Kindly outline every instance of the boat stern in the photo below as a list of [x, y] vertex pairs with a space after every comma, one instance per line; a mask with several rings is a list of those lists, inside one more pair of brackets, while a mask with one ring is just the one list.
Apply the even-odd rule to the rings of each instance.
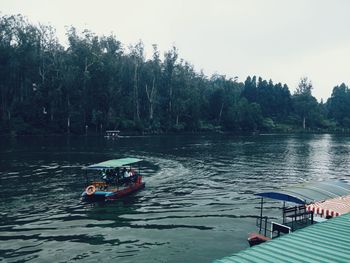
[[85, 190], [81, 195], [82, 200], [85, 201], [89, 202], [104, 201], [107, 199], [105, 198], [113, 193], [111, 192], [97, 191], [92, 194], [88, 194]]

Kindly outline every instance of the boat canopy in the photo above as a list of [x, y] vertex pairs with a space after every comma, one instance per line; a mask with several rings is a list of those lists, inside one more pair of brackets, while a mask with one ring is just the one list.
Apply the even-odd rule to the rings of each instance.
[[265, 192], [255, 194], [255, 195], [268, 198], [300, 204], [307, 204], [315, 202], [343, 196], [350, 194], [350, 185], [342, 181], [324, 181], [322, 182], [316, 182], [308, 183], [292, 186], [289, 188], [275, 191]]
[[134, 158], [124, 158], [120, 159], [115, 159], [106, 161], [88, 166], [87, 166], [82, 169], [89, 170], [96, 170], [113, 169], [118, 167], [122, 167], [128, 165], [129, 165], [142, 161], [142, 159]]

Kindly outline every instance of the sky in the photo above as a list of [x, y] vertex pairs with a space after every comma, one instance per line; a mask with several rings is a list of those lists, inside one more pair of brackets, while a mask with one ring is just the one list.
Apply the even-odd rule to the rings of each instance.
[[331, 96], [332, 88], [343, 83], [350, 87], [350, 1], [346, 0], [97, 0], [0, 0], [0, 15], [22, 14], [33, 24], [41, 23], [55, 27], [61, 43], [67, 45], [67, 40], [65, 34], [67, 26], [74, 26], [79, 30], [88, 29], [100, 36], [114, 34], [123, 44], [125, 48], [142, 40], [145, 46], [146, 55], [151, 56], [152, 44], [157, 44], [162, 53], [170, 49], [175, 45], [179, 51], [179, 56], [193, 65], [196, 71], [202, 70], [208, 77], [216, 73], [232, 78], [237, 76], [240, 81], [244, 81], [248, 75], [256, 75], [268, 80], [272, 79], [274, 83], [286, 83], [293, 93], [302, 77], [308, 77], [313, 83], [313, 95], [319, 100], [325, 100]]

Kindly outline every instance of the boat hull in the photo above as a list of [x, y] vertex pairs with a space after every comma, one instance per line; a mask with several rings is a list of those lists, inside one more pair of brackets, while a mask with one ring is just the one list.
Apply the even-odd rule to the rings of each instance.
[[265, 242], [271, 240], [271, 238], [265, 236], [257, 233], [251, 233], [248, 238], [248, 242], [251, 247]]
[[116, 200], [125, 196], [129, 195], [142, 189], [146, 186], [144, 182], [142, 182], [138, 183], [132, 184], [125, 188], [117, 190], [111, 191], [96, 191], [95, 193], [88, 195], [85, 190], [82, 194], [82, 200], [85, 201], [90, 202], [109, 201]]

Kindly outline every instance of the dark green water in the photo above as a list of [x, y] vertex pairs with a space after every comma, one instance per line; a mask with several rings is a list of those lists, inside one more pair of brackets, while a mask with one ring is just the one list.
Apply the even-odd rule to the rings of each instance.
[[[209, 136], [189, 136], [131, 137], [113, 141], [98, 137], [25, 137], [15, 139], [0, 137], [0, 198], [0, 261], [11, 262], [205, 262], [224, 257], [247, 247], [246, 237], [248, 232], [255, 231], [255, 217], [258, 213], [259, 200], [254, 197], [253, 193], [273, 188], [279, 188], [300, 182], [329, 179], [349, 179], [350, 157], [350, 137], [331, 135], [266, 135], [251, 137], [242, 137], [213, 135]], [[81, 203], [79, 199], [84, 187], [84, 177], [81, 166], [127, 155], [145, 159], [143, 171], [146, 188], [130, 197], [109, 204], [91, 205]], [[275, 203], [266, 209], [268, 213], [279, 213]]]

